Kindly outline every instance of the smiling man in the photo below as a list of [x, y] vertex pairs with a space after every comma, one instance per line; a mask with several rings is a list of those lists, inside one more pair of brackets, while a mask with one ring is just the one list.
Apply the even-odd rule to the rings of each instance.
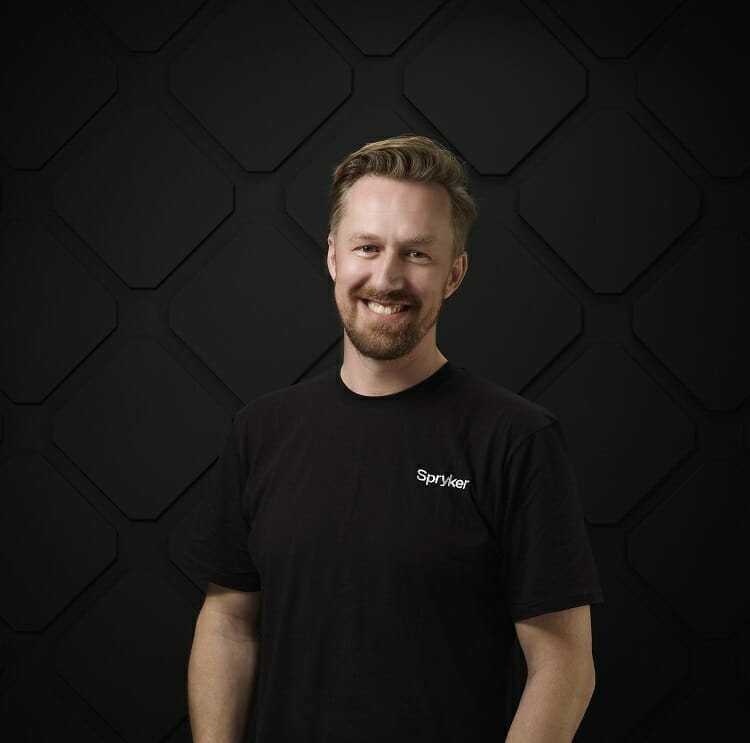
[[[387, 742], [560, 743], [571, 741], [593, 694], [594, 674], [589, 604], [603, 600], [559, 419], [549, 410], [448, 360], [436, 346], [436, 326], [443, 303], [458, 289], [468, 271], [467, 239], [478, 210], [467, 189], [465, 167], [447, 148], [426, 137], [406, 135], [368, 144], [345, 158], [333, 171], [327, 265], [344, 333], [343, 361], [309, 379], [253, 399], [236, 413], [220, 459], [219, 484], [199, 509], [190, 555], [196, 570], [207, 582], [207, 595], [197, 621], [188, 672], [190, 718], [195, 743], [242, 740], [251, 703], [256, 743], [380, 743]], [[509, 696], [510, 648], [517, 637], [528, 673], [518, 705]]]

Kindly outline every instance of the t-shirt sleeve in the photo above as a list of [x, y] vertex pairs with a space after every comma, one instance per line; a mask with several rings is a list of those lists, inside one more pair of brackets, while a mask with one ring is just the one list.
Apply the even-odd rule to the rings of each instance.
[[512, 620], [516, 621], [545, 613], [603, 601], [603, 595], [587, 533], [573, 469], [568, 457], [560, 421], [555, 419], [521, 442], [511, 454], [508, 462], [506, 484], [509, 495], [504, 524], [506, 569], [507, 603]]
[[236, 413], [232, 420], [232, 427], [226, 439], [217, 464], [218, 474], [215, 486], [199, 504], [194, 514], [193, 527], [187, 547], [186, 559], [200, 578], [230, 588], [245, 591], [257, 591], [261, 589], [260, 576], [250, 556], [248, 542], [250, 527], [243, 508], [243, 495], [248, 476], [245, 470], [238, 446], [241, 440], [238, 421]]

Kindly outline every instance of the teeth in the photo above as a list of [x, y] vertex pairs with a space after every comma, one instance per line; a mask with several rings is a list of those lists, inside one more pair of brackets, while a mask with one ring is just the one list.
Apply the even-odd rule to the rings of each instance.
[[369, 301], [368, 300], [367, 304], [370, 309], [380, 314], [386, 314], [388, 315], [398, 313], [405, 307], [400, 305], [396, 306], [387, 306], [381, 305], [375, 302]]

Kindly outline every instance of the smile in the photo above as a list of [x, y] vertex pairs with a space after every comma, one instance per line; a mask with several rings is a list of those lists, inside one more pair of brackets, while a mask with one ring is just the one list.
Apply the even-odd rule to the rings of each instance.
[[388, 317], [402, 315], [411, 308], [407, 305], [382, 305], [373, 301], [361, 300], [370, 312], [384, 317]]

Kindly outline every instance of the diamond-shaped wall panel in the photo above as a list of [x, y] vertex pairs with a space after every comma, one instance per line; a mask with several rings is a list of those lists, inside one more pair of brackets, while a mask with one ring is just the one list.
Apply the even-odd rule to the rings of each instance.
[[372, 107], [367, 109], [344, 123], [334, 139], [318, 148], [315, 158], [290, 181], [286, 188], [286, 207], [288, 212], [307, 232], [320, 248], [322, 254], [327, 251], [328, 221], [330, 205], [329, 193], [332, 169], [348, 154], [358, 149], [367, 143], [402, 134], [412, 128], [389, 109]]
[[585, 514], [590, 523], [615, 524], [682, 460], [694, 449], [694, 426], [690, 419], [618, 344], [600, 343], [593, 346], [572, 364], [535, 400], [560, 416], [565, 430], [571, 459], [574, 464]]
[[14, 168], [40, 168], [115, 94], [117, 87], [117, 69], [115, 64], [69, 15], [56, 4], [30, 0], [22, 3], [6, 3], [0, 22], [0, 99], [3, 113], [0, 117], [0, 155]]
[[126, 574], [60, 641], [57, 652], [57, 668], [62, 677], [126, 740], [133, 743], [156, 743], [186, 715], [185, 681], [194, 621], [193, 610], [157, 573], [135, 569]]
[[625, 111], [609, 110], [591, 115], [520, 187], [519, 212], [596, 293], [620, 293], [700, 215], [700, 194], [698, 189]]
[[[659, 622], [653, 614], [615, 579], [603, 582], [606, 603], [591, 607], [593, 649], [596, 665], [596, 690], [575, 739], [576, 743], [617, 743], [623, 740], [635, 740], [627, 734], [666, 696], [685, 678], [689, 669], [687, 648], [675, 639], [674, 633]], [[640, 679], [638, 684], [631, 683], [634, 678]]]
[[102, 735], [90, 726], [88, 707], [82, 701], [76, 706], [66, 703], [46, 679], [40, 678], [38, 674], [32, 674], [30, 678], [25, 679], [15, 684], [11, 689], [0, 696], [0, 721], [2, 721], [2, 740], [7, 743], [103, 743]]
[[228, 428], [229, 417], [198, 383], [155, 342], [150, 340], [134, 340], [57, 412], [53, 421], [53, 437], [55, 442], [128, 517], [134, 519], [156, 519], [214, 459]]
[[404, 94], [460, 151], [481, 174], [506, 174], [564, 118], [586, 95], [586, 71], [546, 29], [525, 6], [514, 0], [502, 3], [474, 2], [464, 9], [404, 71]]
[[[472, 231], [467, 245], [468, 271], [460, 287], [443, 305], [437, 328], [438, 345], [449, 358], [461, 359], [461, 364], [516, 391], [522, 388], [581, 333], [581, 308], [579, 303], [547, 269], [532, 256], [501, 223], [484, 222]], [[477, 332], [467, 332], [467, 328], [477, 328], [478, 317], [482, 329]]]
[[635, 303], [633, 317], [633, 331], [675, 374], [693, 393], [706, 408], [713, 410], [733, 410], [750, 395], [750, 297], [747, 287], [750, 274], [750, 242], [738, 233], [712, 230], [703, 235], [652, 288]]
[[170, 87], [174, 94], [247, 171], [272, 171], [325, 119], [351, 94], [351, 69], [288, 2], [262, 3], [242, 2], [230, 5], [216, 18], [191, 47], [172, 62], [170, 73]]
[[324, 257], [320, 258], [321, 269], [317, 273], [288, 241], [270, 224], [248, 224], [170, 303], [170, 326], [243, 402], [281, 386], [294, 383], [325, 349], [336, 341], [341, 329], [333, 295], [333, 285], [324, 269]]
[[554, 9], [597, 55], [607, 58], [617, 58], [626, 57], [672, 13], [683, 0], [631, 0], [616, 2], [601, 2], [601, 0], [546, 0]]
[[85, 4], [106, 23], [131, 51], [156, 51], [204, 4], [204, 0], [170, 0], [166, 2], [153, 2], [153, 0], [85, 0]]
[[0, 235], [0, 330], [0, 388], [16, 403], [39, 403], [85, 357], [117, 326], [117, 303], [70, 255], [45, 229], [35, 223], [13, 221]]
[[90, 147], [76, 164], [56, 182], [53, 188], [53, 206], [130, 287], [154, 289], [233, 209], [233, 185], [164, 115], [152, 108], [139, 105], [128, 107], [122, 112], [116, 125]]
[[744, 3], [726, 4], [719, 12], [707, 2], [689, 2], [669, 24], [671, 31], [670, 38], [656, 57], [644, 65], [638, 75], [638, 97], [655, 114], [710, 173], [716, 176], [737, 176], [745, 172], [750, 164], [750, 108], [746, 91], [750, 86], [750, 16]]
[[647, 738], [647, 743], [663, 743], [667, 741], [678, 741], [682, 743], [699, 743], [705, 741], [727, 741], [740, 740], [745, 735], [740, 732], [747, 727], [747, 701], [750, 696], [750, 683], [729, 681], [713, 688], [700, 688], [693, 692], [672, 714], [665, 724], [659, 726], [653, 735]]
[[629, 535], [628, 550], [630, 563], [682, 616], [698, 634], [713, 637], [725, 637], [736, 631], [750, 616], [750, 592], [746, 589], [748, 560], [747, 535], [750, 531], [750, 478], [730, 460], [710, 460], [696, 471], [667, 500], [662, 503]]
[[[390, 55], [430, 17], [438, 8], [444, 4], [445, 0], [411, 0], [407, 4], [400, 0], [361, 0], [355, 3], [345, 0], [316, 0], [316, 4], [333, 20], [362, 52], [368, 55]], [[367, 23], [362, 22], [363, 17], [367, 17]]]
[[40, 631], [115, 559], [117, 550], [116, 533], [45, 459], [35, 454], [17, 454], [4, 461], [0, 468], [0, 564], [2, 568], [2, 589], [0, 593], [0, 616], [17, 631]]

